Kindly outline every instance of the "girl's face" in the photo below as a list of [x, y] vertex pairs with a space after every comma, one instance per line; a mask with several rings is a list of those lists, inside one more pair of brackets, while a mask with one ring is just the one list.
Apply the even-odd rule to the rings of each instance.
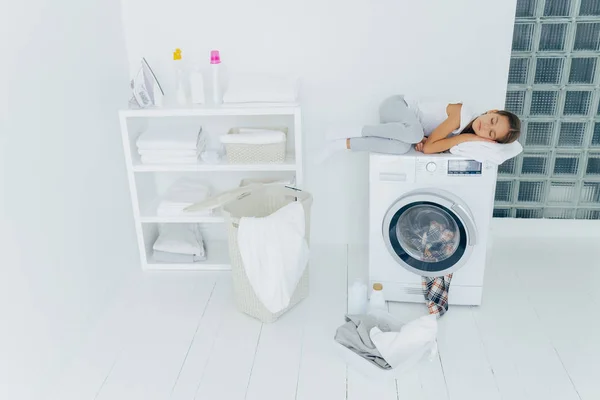
[[472, 125], [473, 130], [477, 136], [497, 141], [507, 135], [510, 129], [509, 121], [507, 117], [498, 114], [492, 110], [482, 115], [475, 119]]

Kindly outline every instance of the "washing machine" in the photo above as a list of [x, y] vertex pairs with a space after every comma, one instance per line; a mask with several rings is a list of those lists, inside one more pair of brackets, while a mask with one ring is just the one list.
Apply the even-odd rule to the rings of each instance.
[[497, 172], [495, 165], [445, 153], [428, 155], [413, 150], [404, 155], [395, 156], [376, 154], [370, 154], [369, 194], [369, 282], [383, 284], [386, 301], [423, 302], [422, 276], [432, 277], [453, 274], [449, 295], [449, 303], [461, 305], [480, 305], [483, 291], [484, 272], [488, 258], [488, 244], [490, 225], [492, 219]]

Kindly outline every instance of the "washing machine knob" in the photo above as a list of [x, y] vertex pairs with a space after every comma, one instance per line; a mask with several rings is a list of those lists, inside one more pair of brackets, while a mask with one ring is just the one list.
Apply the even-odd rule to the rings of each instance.
[[435, 162], [428, 162], [426, 166], [426, 170], [429, 172], [435, 172], [437, 168], [437, 166]]

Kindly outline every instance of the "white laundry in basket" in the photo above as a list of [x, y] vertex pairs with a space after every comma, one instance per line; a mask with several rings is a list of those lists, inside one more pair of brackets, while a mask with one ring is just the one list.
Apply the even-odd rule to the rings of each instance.
[[286, 308], [306, 267], [309, 257], [309, 250], [305, 235], [305, 213], [301, 202], [292, 202], [266, 217], [259, 218], [253, 217], [244, 217], [240, 219], [238, 234], [238, 246], [247, 277], [257, 297], [270, 312], [276, 313]]

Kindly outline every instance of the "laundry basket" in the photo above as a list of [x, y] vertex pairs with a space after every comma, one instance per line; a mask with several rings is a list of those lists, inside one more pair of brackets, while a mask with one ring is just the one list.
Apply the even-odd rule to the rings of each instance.
[[309, 269], [307, 265], [290, 300], [288, 307], [276, 313], [270, 312], [257, 297], [247, 277], [239, 249], [237, 240], [240, 218], [245, 217], [265, 217], [292, 202], [299, 201], [304, 207], [306, 240], [309, 241], [310, 223], [310, 211], [312, 203], [312, 196], [307, 192], [281, 185], [268, 185], [254, 190], [223, 206], [223, 212], [227, 225], [235, 302], [239, 310], [264, 322], [273, 322], [309, 295]]

